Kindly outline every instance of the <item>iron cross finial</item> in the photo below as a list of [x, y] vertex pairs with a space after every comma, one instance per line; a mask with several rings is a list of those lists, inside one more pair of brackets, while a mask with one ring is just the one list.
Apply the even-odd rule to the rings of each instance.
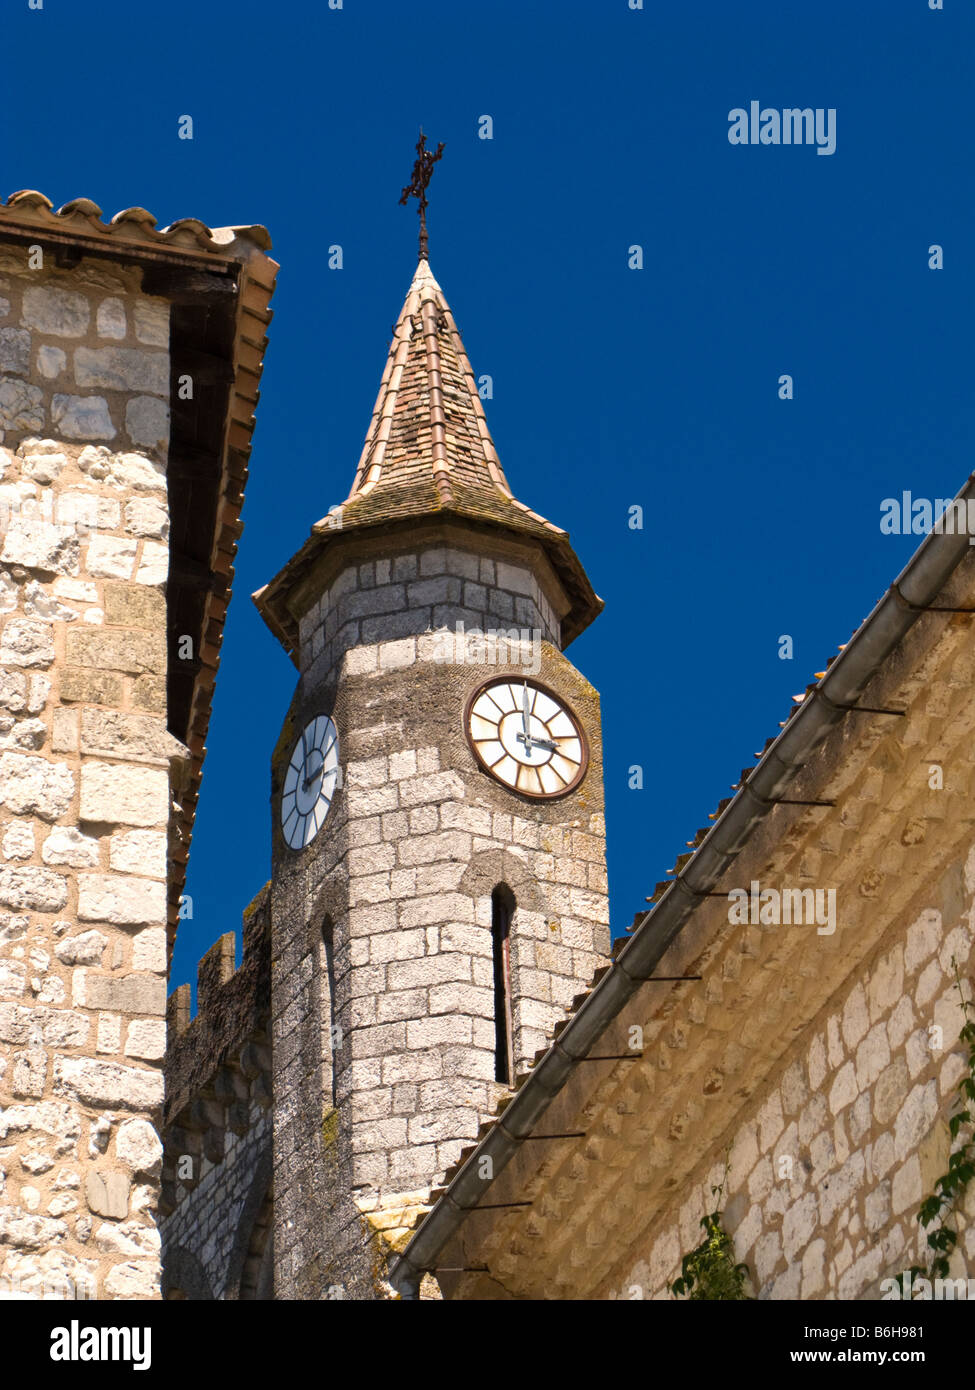
[[425, 149], [426, 138], [421, 128], [418, 142], [416, 146], [417, 156], [412, 173], [411, 183], [402, 190], [400, 205], [407, 205], [410, 195], [418, 198], [420, 223], [419, 242], [419, 259], [423, 260], [428, 258], [428, 239], [426, 223], [426, 209], [428, 202], [426, 193], [433, 171], [433, 165], [440, 160], [445, 144], [440, 141], [435, 152]]

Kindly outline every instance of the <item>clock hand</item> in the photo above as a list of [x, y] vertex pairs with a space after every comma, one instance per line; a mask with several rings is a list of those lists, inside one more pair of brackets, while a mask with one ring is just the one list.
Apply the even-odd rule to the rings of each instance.
[[526, 747], [526, 751], [530, 753], [532, 746], [532, 738], [529, 727], [529, 702], [527, 688], [527, 682], [523, 682], [523, 689], [522, 711], [523, 721], [523, 735], [519, 735], [520, 741], [524, 742]]
[[559, 750], [557, 744], [547, 740], [541, 739], [536, 736], [530, 736], [527, 738], [521, 734], [517, 735], [518, 740], [526, 744], [529, 752], [532, 746], [554, 752]]
[[[306, 791], [318, 777], [324, 767], [324, 759], [323, 757], [321, 766], [303, 780], [302, 789]], [[317, 749], [312, 752], [320, 752]]]

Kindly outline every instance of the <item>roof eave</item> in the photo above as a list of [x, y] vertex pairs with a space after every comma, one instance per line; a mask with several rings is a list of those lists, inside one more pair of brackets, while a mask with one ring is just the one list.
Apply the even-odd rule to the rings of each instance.
[[353, 537], [412, 530], [418, 522], [440, 521], [484, 528], [510, 534], [522, 541], [533, 540], [542, 547], [559, 577], [572, 606], [562, 622], [562, 647], [566, 647], [599, 616], [606, 604], [595, 592], [583, 567], [564, 532], [547, 536], [483, 518], [472, 518], [468, 513], [448, 507], [426, 513], [347, 528], [333, 528], [326, 518], [316, 524], [300, 549], [265, 586], [252, 594], [252, 599], [269, 629], [282, 645], [297, 668], [298, 662], [298, 626], [288, 602], [314, 564], [335, 544], [344, 542]]

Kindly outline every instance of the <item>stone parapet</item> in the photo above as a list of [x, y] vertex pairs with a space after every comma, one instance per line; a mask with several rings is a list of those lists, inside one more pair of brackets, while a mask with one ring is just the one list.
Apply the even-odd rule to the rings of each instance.
[[170, 996], [167, 1013], [171, 1041], [167, 1059], [162, 1202], [166, 1279], [164, 1296], [195, 1299], [270, 1296], [269, 1276], [261, 1281], [261, 1261], [270, 1227], [270, 1146], [271, 1064], [268, 1025], [270, 974], [268, 889], [264, 887], [244, 914], [244, 954], [240, 969], [234, 970], [236, 938], [234, 932], [221, 936], [198, 965], [197, 1014], [190, 1020], [190, 986], [182, 985]]

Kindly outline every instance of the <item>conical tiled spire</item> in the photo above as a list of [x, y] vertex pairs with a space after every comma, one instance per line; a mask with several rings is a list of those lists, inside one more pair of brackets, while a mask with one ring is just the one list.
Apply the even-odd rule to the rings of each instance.
[[425, 258], [418, 265], [396, 325], [372, 418], [349, 497], [343, 507], [344, 527], [453, 508], [524, 529], [538, 529], [564, 537], [564, 532], [512, 496], [491, 438], [470, 363], [449, 306]]
[[420, 261], [398, 319], [369, 428], [348, 501], [378, 489], [416, 489], [426, 493], [432, 481], [443, 503], [448, 505], [458, 489], [478, 488], [510, 503], [513, 499], [495, 450], [467, 356], [448, 304], [426, 260]]
[[585, 628], [602, 608], [565, 532], [514, 497], [503, 472], [486, 421], [473, 373], [450, 309], [426, 259], [421, 258], [397, 321], [376, 403], [349, 496], [338, 511], [315, 523], [309, 540], [277, 576], [255, 598], [264, 617], [292, 655], [296, 647], [296, 623], [290, 597], [324, 548], [349, 545], [360, 533], [390, 533], [419, 522], [458, 522], [480, 531], [500, 531], [540, 542], [564, 587], [570, 606], [562, 621], [563, 646]]

